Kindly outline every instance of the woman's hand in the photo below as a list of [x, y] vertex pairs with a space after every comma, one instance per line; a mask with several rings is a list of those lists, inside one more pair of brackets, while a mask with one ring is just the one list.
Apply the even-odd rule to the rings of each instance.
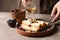
[[25, 8], [26, 6], [27, 5], [33, 0], [22, 0], [22, 3]]
[[[55, 5], [53, 8], [52, 13], [51, 13], [51, 16], [54, 16], [55, 15], [55, 17], [53, 19], [52, 22], [55, 22], [58, 21], [60, 19], [60, 1], [58, 2]], [[56, 15], [55, 14], [56, 14]]]

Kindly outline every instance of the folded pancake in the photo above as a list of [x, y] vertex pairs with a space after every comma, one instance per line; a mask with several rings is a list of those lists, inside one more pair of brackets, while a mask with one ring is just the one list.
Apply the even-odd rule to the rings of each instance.
[[36, 32], [40, 30], [42, 28], [47, 26], [48, 24], [49, 26], [49, 23], [44, 21], [41, 21], [33, 19], [29, 19], [27, 20], [23, 20], [21, 26], [23, 29]]

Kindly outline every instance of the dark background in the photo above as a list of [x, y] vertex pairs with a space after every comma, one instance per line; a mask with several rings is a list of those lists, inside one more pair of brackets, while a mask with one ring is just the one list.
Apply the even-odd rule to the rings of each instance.
[[[9, 12], [13, 9], [18, 8], [18, 1], [20, 0], [0, 0], [0, 12]], [[36, 12], [37, 13], [39, 13], [40, 9], [39, 7], [40, 5], [40, 0], [36, 1], [38, 0], [32, 0], [34, 4], [35, 4], [37, 9]]]

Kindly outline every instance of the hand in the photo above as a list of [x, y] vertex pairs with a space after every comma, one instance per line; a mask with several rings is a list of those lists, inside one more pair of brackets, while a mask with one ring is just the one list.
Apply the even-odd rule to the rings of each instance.
[[[55, 15], [55, 17], [53, 19], [52, 22], [55, 22], [58, 21], [60, 19], [60, 1], [58, 2], [55, 5], [53, 8], [52, 13], [51, 13], [51, 16], [54, 16]], [[56, 15], [55, 14], [56, 14]]]
[[22, 3], [25, 8], [26, 6], [27, 5], [33, 0], [22, 0]]

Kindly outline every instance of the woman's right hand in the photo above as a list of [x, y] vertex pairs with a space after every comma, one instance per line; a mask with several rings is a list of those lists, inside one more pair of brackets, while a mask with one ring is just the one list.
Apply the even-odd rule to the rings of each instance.
[[33, 0], [22, 0], [22, 3], [24, 7], [25, 7]]
[[[52, 13], [51, 13], [51, 16], [54, 16], [55, 15], [55, 17], [53, 18], [52, 22], [55, 22], [57, 21], [60, 20], [60, 1], [58, 1], [53, 8]], [[55, 14], [56, 14], [56, 15]]]

